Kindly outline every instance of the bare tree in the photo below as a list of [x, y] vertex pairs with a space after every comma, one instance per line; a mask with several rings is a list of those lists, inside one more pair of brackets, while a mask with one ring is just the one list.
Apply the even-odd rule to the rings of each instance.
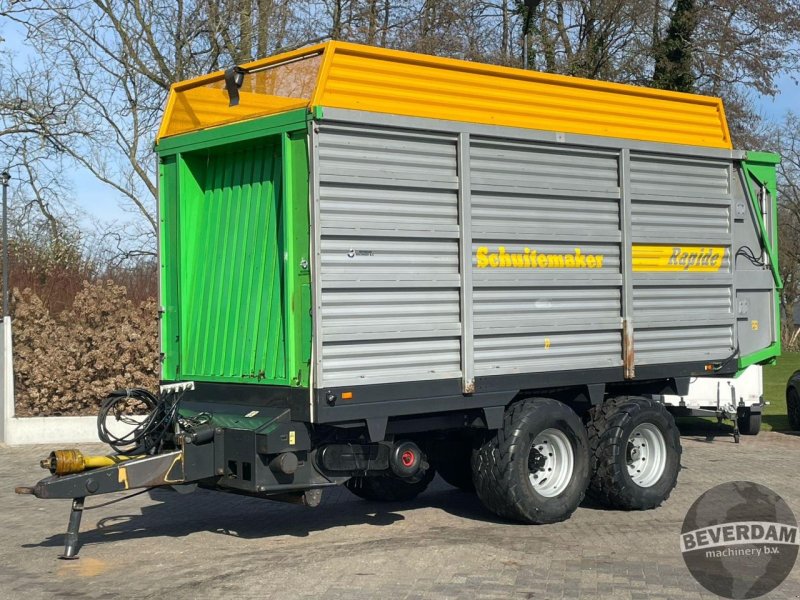
[[[67, 158], [103, 183], [134, 213], [144, 228], [129, 235], [143, 243], [140, 251], [154, 251], [156, 175], [152, 146], [168, 90], [173, 82], [328, 37], [479, 61], [522, 66], [523, 0], [107, 0], [0, 0], [0, 14], [24, 29], [30, 50], [21, 61], [6, 61], [9, 66], [0, 86], [0, 152], [14, 154], [24, 139], [31, 181], [37, 181], [35, 170], [57, 153], [62, 161]], [[800, 67], [800, 15], [796, 0], [756, 0], [746, 4], [733, 0], [542, 0], [531, 5], [530, 67], [552, 72], [722, 95], [729, 102], [732, 128], [738, 140], [748, 141], [758, 122], [747, 101], [747, 90], [774, 94], [776, 74]]]
[[796, 350], [800, 329], [794, 325], [794, 313], [800, 299], [800, 116], [790, 113], [776, 134], [775, 138], [782, 156], [779, 172], [779, 263], [784, 286], [781, 295], [783, 334], [784, 345]]

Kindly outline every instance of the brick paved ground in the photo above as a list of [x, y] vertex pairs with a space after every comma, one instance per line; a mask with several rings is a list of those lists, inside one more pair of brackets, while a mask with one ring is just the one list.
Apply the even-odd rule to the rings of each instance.
[[[13, 495], [13, 485], [32, 483], [43, 475], [36, 463], [48, 448], [0, 448], [0, 498], [3, 524], [0, 530], [0, 598], [239, 598], [499, 598], [571, 598], [670, 599], [711, 597], [689, 576], [678, 549], [678, 534], [686, 511], [699, 494], [714, 485], [734, 479], [749, 479], [766, 485], [781, 494], [800, 517], [800, 437], [763, 431], [757, 438], [744, 437], [737, 447], [730, 438], [718, 438], [710, 444], [700, 435], [683, 435], [684, 465], [676, 491], [665, 505], [653, 512], [629, 513], [602, 510], [587, 503], [568, 522], [549, 526], [525, 526], [499, 521], [485, 512], [474, 496], [457, 491], [437, 479], [426, 493], [409, 505], [381, 505], [358, 500], [343, 489], [328, 494], [320, 507], [313, 509], [203, 491], [186, 496], [161, 489], [84, 515], [80, 561], [58, 562], [70, 503]], [[770, 598], [800, 598], [800, 565]]]

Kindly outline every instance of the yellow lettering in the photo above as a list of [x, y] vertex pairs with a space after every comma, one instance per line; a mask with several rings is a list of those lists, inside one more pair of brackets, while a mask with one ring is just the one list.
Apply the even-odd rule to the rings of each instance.
[[506, 253], [505, 247], [501, 246], [499, 249], [499, 262], [501, 267], [511, 267], [512, 265], [511, 260], [511, 256]]
[[670, 272], [712, 272], [719, 271], [727, 249], [723, 247], [691, 246], [655, 245], [634, 244], [632, 251], [633, 265], [633, 271]]
[[478, 248], [476, 253], [477, 267], [480, 268], [484, 268], [488, 266], [488, 257], [487, 259], [488, 248], [484, 246]]
[[542, 255], [540, 254], [537, 259], [538, 266], [544, 268], [548, 267], [548, 262], [547, 257], [546, 255]]
[[[527, 247], [524, 248], [524, 253], [508, 253], [505, 246], [499, 246], [496, 253], [489, 253], [489, 246], [479, 246], [476, 250], [476, 262], [477, 268], [549, 268], [553, 269], [570, 268], [586, 268], [595, 269], [603, 267], [604, 256], [602, 254], [592, 255], [583, 254], [581, 248], [575, 248], [573, 253], [565, 253], [541, 254]], [[670, 258], [679, 263], [682, 259], [689, 258], [681, 267], [686, 268], [688, 263], [689, 268], [699, 263], [700, 255], [688, 256], [679, 254]], [[720, 258], [715, 251], [708, 255], [711, 263]]]
[[557, 255], [551, 254], [547, 256], [547, 264], [548, 268], [564, 268], [564, 255]]
[[581, 250], [578, 248], [575, 249], [575, 254], [576, 268], [586, 268], [587, 266], [586, 261], [586, 257], [581, 254]]

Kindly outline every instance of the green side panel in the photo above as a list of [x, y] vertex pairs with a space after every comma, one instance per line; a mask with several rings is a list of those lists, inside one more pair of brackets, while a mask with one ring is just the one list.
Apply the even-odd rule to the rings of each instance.
[[284, 237], [286, 241], [286, 265], [287, 269], [285, 302], [287, 307], [287, 349], [290, 367], [290, 385], [308, 387], [309, 383], [311, 346], [311, 299], [310, 272], [309, 179], [307, 136], [305, 131], [281, 134], [285, 186], [284, 221]]
[[180, 181], [179, 214], [180, 358], [179, 379], [189, 379], [288, 384], [287, 357], [283, 292], [284, 269], [283, 252], [285, 242], [281, 222], [282, 160], [278, 137], [252, 144], [229, 146], [184, 155]]
[[308, 387], [311, 346], [309, 224], [307, 110], [294, 112], [166, 139], [156, 148], [160, 155], [160, 236], [162, 311], [162, 377], [166, 380], [189, 380]]
[[162, 378], [173, 379], [177, 378], [180, 337], [178, 315], [179, 294], [177, 275], [177, 263], [174, 259], [177, 251], [177, 232], [178, 214], [177, 209], [178, 187], [178, 165], [176, 156], [168, 156], [161, 160], [159, 167], [159, 185], [160, 195], [159, 218], [159, 259], [161, 300], [160, 323], [161, 349], [163, 359], [162, 366]]
[[783, 285], [780, 275], [778, 261], [777, 224], [777, 218], [772, 218], [770, 230], [768, 231], [761, 214], [757, 185], [767, 188], [771, 198], [771, 214], [777, 216], [777, 187], [776, 166], [780, 161], [779, 155], [765, 152], [749, 152], [743, 164], [747, 186], [746, 192], [753, 206], [763, 247], [769, 258], [771, 268], [777, 289], [781, 289]]
[[[766, 152], [747, 152], [743, 167], [747, 184], [746, 191], [758, 220], [757, 225], [765, 252], [769, 258], [776, 289], [774, 296], [775, 307], [774, 311], [775, 317], [774, 341], [769, 347], [739, 358], [740, 371], [753, 364], [773, 364], [781, 352], [780, 302], [779, 293], [783, 286], [779, 271], [778, 256], [777, 195], [777, 181], [776, 168], [781, 159], [778, 154]], [[757, 186], [764, 186], [769, 193], [771, 200], [770, 212], [776, 217], [772, 219], [768, 230], [761, 216], [761, 212], [759, 204]]]
[[781, 355], [781, 345], [779, 341], [759, 351], [749, 354], [739, 359], [739, 373], [748, 367], [754, 364], [775, 364], [776, 358]]

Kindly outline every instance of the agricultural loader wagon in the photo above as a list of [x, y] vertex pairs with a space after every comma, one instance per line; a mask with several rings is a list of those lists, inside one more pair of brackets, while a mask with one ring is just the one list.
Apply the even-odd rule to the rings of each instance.
[[[328, 42], [173, 85], [156, 145], [160, 171], [160, 231], [162, 386], [159, 394], [125, 389], [106, 398], [99, 418], [101, 437], [117, 451], [109, 457], [85, 457], [78, 451], [56, 451], [41, 462], [53, 475], [18, 492], [74, 500], [64, 556], [75, 557], [81, 511], [88, 496], [156, 486], [195, 486], [315, 506], [330, 487], [342, 485], [369, 501], [408, 501], [424, 490], [436, 473], [455, 486], [475, 493], [490, 512], [522, 523], [552, 523], [568, 518], [587, 493], [612, 508], [652, 509], [668, 498], [680, 469], [680, 439], [672, 416], [655, 395], [685, 395], [691, 378], [701, 375], [732, 376], [751, 364], [769, 363], [779, 354], [775, 171], [777, 155], [733, 150], [721, 100], [335, 42]], [[104, 424], [140, 402], [150, 415], [125, 438], [114, 437]]]

